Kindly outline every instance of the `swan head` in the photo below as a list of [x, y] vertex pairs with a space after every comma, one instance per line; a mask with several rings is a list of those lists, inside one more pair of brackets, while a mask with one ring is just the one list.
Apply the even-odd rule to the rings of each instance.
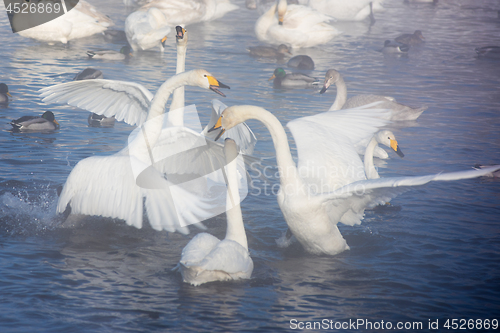
[[179, 44], [186, 45], [188, 37], [187, 30], [180, 26], [176, 26], [176, 43]]
[[226, 108], [221, 114], [215, 125], [207, 132], [211, 132], [216, 130], [220, 130], [219, 135], [218, 133], [217, 137], [213, 140], [216, 141], [223, 135], [226, 130], [228, 130], [245, 121], [248, 120], [246, 116], [244, 111], [246, 108], [250, 108], [250, 106], [232, 106]]
[[287, 9], [287, 0], [279, 0], [277, 8], [278, 16], [278, 21], [279, 25], [283, 25], [284, 17], [286, 13]]
[[205, 70], [200, 69], [198, 70], [192, 70], [192, 77], [193, 85], [197, 85], [202, 88], [209, 89], [222, 96], [227, 97], [218, 88], [225, 88], [230, 89], [230, 87], [217, 80], [212, 74]]
[[329, 86], [336, 83], [341, 77], [339, 72], [333, 69], [331, 69], [327, 71], [325, 75], [324, 85], [320, 92], [320, 94], [321, 94], [325, 93]]
[[375, 135], [377, 142], [393, 149], [396, 153], [396, 154], [402, 158], [405, 156], [399, 147], [399, 146], [394, 135], [391, 131], [387, 130], [378, 131]]
[[268, 80], [268, 81], [272, 80], [276, 78], [283, 79], [286, 75], [286, 73], [284, 69], [282, 68], [277, 68], [273, 73], [273, 74]]

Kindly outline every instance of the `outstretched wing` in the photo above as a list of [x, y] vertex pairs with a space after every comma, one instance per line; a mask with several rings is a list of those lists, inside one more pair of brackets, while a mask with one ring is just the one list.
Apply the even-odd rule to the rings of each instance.
[[121, 81], [99, 79], [87, 80], [68, 82], [40, 89], [42, 101], [49, 103], [65, 103], [101, 115], [108, 117], [115, 116], [116, 120], [126, 122], [127, 124], [140, 126], [146, 119], [153, 95], [151, 92], [141, 85], [136, 83]]
[[366, 178], [363, 163], [360, 158], [355, 147], [356, 143], [369, 138], [381, 127], [389, 123], [386, 119], [389, 110], [381, 109], [368, 109], [364, 106], [354, 109], [324, 112], [313, 116], [296, 119], [287, 124], [294, 137], [298, 152], [298, 167], [300, 175], [309, 185], [312, 193], [326, 193], [331, 192], [343, 186]]

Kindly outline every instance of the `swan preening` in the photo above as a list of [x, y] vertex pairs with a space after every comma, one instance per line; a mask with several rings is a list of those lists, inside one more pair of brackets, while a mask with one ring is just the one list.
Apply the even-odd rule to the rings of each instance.
[[334, 255], [350, 248], [336, 226], [338, 222], [350, 225], [360, 224], [363, 218], [365, 209], [387, 201], [413, 186], [422, 185], [432, 181], [444, 181], [473, 178], [488, 174], [500, 168], [496, 166], [479, 170], [472, 170], [411, 177], [391, 177], [372, 179], [367, 179], [363, 163], [352, 143], [371, 136], [382, 126], [386, 125], [388, 110], [380, 109], [359, 108], [318, 114], [293, 120], [287, 124], [294, 137], [299, 159], [296, 165], [291, 154], [286, 133], [278, 119], [265, 109], [255, 106], [228, 106], [213, 129], [227, 130], [245, 120], [254, 119], [261, 121], [270, 132], [276, 151], [276, 157], [280, 173], [280, 189], [277, 196], [278, 202], [289, 228], [308, 253]]
[[333, 84], [335, 84], [337, 89], [337, 94], [334, 102], [330, 108], [329, 111], [354, 108], [376, 102], [383, 102], [377, 105], [378, 108], [386, 108], [391, 110], [389, 118], [394, 121], [413, 120], [417, 119], [428, 107], [414, 108], [398, 103], [391, 97], [376, 95], [358, 95], [347, 99], [347, 88], [343, 78], [339, 72], [333, 69], [329, 69], [325, 75], [324, 85], [320, 92], [322, 94]]
[[[272, 44], [285, 44], [295, 48], [311, 47], [329, 42], [332, 39], [341, 33], [327, 22], [333, 21], [333, 18], [308, 7], [300, 5], [287, 5], [286, 0], [279, 0], [274, 5], [257, 20], [255, 27], [255, 32], [257, 37], [260, 41]], [[275, 16], [278, 12], [278, 17]]]
[[179, 266], [184, 281], [196, 286], [206, 282], [245, 279], [250, 278], [253, 268], [253, 262], [249, 255], [248, 246], [240, 205], [241, 201], [239, 191], [241, 187], [246, 187], [245, 168], [242, 160], [238, 153], [238, 148], [233, 140], [226, 139], [224, 145], [224, 154], [226, 159], [225, 176], [227, 182], [226, 211], [227, 224], [226, 235], [222, 241], [207, 233], [199, 233], [183, 248]]
[[137, 11], [132, 13], [126, 18], [125, 27], [126, 38], [134, 51], [139, 50], [146, 50], [155, 47], [159, 47], [160, 51], [163, 53], [167, 36], [170, 33], [171, 29], [165, 16], [159, 9], [153, 7], [145, 11]]

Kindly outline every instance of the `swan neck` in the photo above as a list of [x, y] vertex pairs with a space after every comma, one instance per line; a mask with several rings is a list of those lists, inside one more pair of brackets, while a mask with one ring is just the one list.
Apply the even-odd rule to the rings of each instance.
[[226, 239], [232, 240], [237, 242], [248, 250], [248, 244], [243, 221], [240, 203], [240, 199], [238, 183], [238, 175], [236, 165], [238, 158], [234, 158], [226, 167], [227, 187], [226, 212], [227, 222]]
[[342, 108], [346, 102], [347, 98], [347, 88], [345, 82], [341, 76], [339, 76], [339, 77], [335, 83], [337, 92], [336, 97], [334, 102], [329, 110], [329, 111], [333, 111], [342, 109]]
[[[184, 85], [174, 90], [172, 100], [169, 111], [171, 111], [179, 109], [183, 109], [185, 106], [185, 90]], [[185, 63], [187, 46], [185, 42], [177, 43], [177, 57], [176, 74], [179, 74], [185, 71]], [[175, 121], [183, 124], [183, 112], [178, 112], [181, 113], [176, 117], [180, 118], [175, 120]]]
[[276, 153], [276, 158], [280, 173], [280, 179], [281, 183], [299, 180], [297, 167], [291, 154], [286, 133], [280, 121], [271, 113], [263, 108], [252, 106], [245, 106], [245, 112], [247, 119], [255, 119], [263, 123], [271, 134]]
[[374, 151], [378, 144], [377, 140], [376, 140], [375, 136], [374, 136], [369, 143], [366, 148], [364, 156], [364, 164], [366, 176], [367, 179], [376, 179], [380, 178], [380, 177], [374, 165], [373, 158]]

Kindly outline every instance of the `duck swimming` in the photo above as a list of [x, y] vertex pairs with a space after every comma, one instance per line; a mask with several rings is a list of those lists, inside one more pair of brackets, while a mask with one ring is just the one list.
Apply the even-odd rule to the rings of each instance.
[[289, 49], [285, 44], [280, 44], [277, 48], [270, 46], [259, 46], [249, 47], [248, 50], [249, 51], [251, 56], [256, 57], [272, 58], [279, 59], [283, 58], [287, 55], [291, 55], [291, 53]]
[[8, 98], [13, 96], [9, 93], [8, 86], [4, 83], [0, 83], [0, 104], [8, 104], [9, 100], [10, 99]]
[[93, 59], [114, 60], [124, 60], [128, 58], [130, 56], [132, 56], [131, 50], [131, 46], [123, 46], [120, 50], [119, 52], [112, 50], [87, 51], [87, 53], [88, 57]]
[[50, 111], [46, 111], [41, 117], [33, 116], [24, 116], [18, 119], [14, 120], [10, 123], [15, 131], [50, 131], [55, 130], [59, 128], [59, 123], [55, 119], [54, 114]]
[[274, 80], [273, 84], [274, 88], [301, 88], [312, 87], [320, 82], [314, 78], [304, 74], [296, 73], [291, 74], [287, 74], [283, 68], [276, 68], [272, 76], [269, 80]]
[[289, 59], [288, 64], [287, 62], [288, 67], [303, 70], [314, 70], [314, 62], [311, 57], [310, 57], [306, 55], [298, 55]]
[[425, 39], [421, 31], [420, 30], [416, 30], [413, 34], [404, 34], [397, 37], [395, 39], [396, 42], [408, 45], [417, 45], [423, 43]]

